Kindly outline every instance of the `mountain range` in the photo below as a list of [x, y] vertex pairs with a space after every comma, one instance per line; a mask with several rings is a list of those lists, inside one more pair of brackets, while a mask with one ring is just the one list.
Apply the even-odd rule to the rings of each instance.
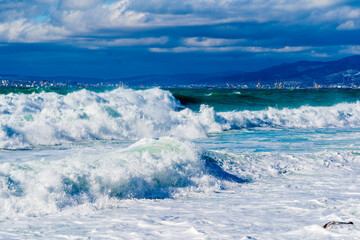
[[114, 79], [113, 80], [121, 81], [130, 86], [146, 85], [173, 86], [196, 84], [199, 85], [205, 85], [226, 86], [227, 84], [238, 85], [248, 85], [249, 87], [262, 86], [273, 86], [278, 83], [303, 87], [311, 87], [315, 84], [324, 86], [337, 85], [339, 86], [344, 85], [360, 85], [360, 55], [355, 55], [335, 61], [301, 61], [293, 63], [287, 63], [271, 67], [255, 72], [228, 72], [212, 74], [189, 74], [167, 75], [158, 75], [142, 76], [130, 78]]
[[242, 86], [246, 85], [250, 87], [263, 86], [273, 87], [281, 83], [286, 86], [311, 87], [315, 85], [328, 86], [332, 85], [343, 86], [347, 86], [360, 85], [360, 55], [355, 55], [335, 61], [301, 61], [293, 63], [287, 63], [271, 67], [255, 72], [242, 72], [238, 71], [218, 73], [210, 73], [204, 74], [198, 73], [194, 74], [190, 73], [183, 74], [163, 75], [151, 75], [121, 78], [104, 79], [98, 78], [86, 78], [66, 76], [48, 77], [25, 76], [10, 74], [0, 74], [1, 79], [8, 79], [11, 81], [43, 81], [45, 80], [57, 82], [74, 82], [95, 84], [100, 82], [117, 83], [121, 82], [126, 85], [131, 87], [142, 86], [188, 86], [193, 84], [200, 86], [216, 86], [220, 87], [229, 85]]
[[[293, 63], [287, 63], [264, 69], [260, 71], [236, 74], [222, 78], [221, 81], [225, 82], [243, 84], [248, 84], [253, 85], [258, 83], [266, 85], [271, 85], [281, 82], [291, 84], [298, 84], [304, 87], [313, 86], [315, 83], [321, 85], [346, 85], [353, 84], [360, 85], [360, 55], [355, 55], [335, 61], [322, 62], [318, 61], [301, 61]], [[216, 82], [221, 80], [217, 78], [213, 78], [212, 81]]]

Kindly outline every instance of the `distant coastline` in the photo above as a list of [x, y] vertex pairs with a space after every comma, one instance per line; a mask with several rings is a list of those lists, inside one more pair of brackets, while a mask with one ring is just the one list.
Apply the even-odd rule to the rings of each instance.
[[283, 64], [268, 68], [255, 72], [235, 72], [213, 73], [202, 74], [198, 73], [175, 74], [171, 75], [152, 75], [106, 79], [65, 76], [50, 77], [28, 76], [9, 74], [0, 74], [0, 87], [31, 88], [115, 88], [120, 87], [143, 88], [157, 87], [172, 88], [221, 88], [244, 89], [328, 89], [336, 89], [342, 88], [351, 89], [360, 89], [360, 55], [355, 55], [335, 61], [322, 62], [312, 61], [303, 61]]

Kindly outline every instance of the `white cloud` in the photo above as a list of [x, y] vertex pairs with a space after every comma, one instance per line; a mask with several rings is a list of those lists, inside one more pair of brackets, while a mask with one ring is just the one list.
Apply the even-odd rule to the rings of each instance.
[[36, 2], [42, 3], [46, 3], [51, 4], [56, 3], [59, 1], [57, 0], [36, 0]]
[[326, 58], [330, 57], [330, 55], [326, 53], [322, 52], [318, 52], [314, 50], [313, 49], [310, 53], [311, 56], [321, 58]]
[[233, 45], [240, 42], [244, 41], [244, 39], [229, 39], [217, 38], [197, 37], [193, 37], [191, 38], [186, 38], [182, 40], [183, 44], [187, 46], [200, 47], [207, 47], [222, 46]]
[[[335, 7], [345, 1], [339, 0], [110, 0], [32, 0], [20, 1], [0, 0], [0, 21], [5, 35], [0, 36], [3, 41], [31, 42], [36, 41], [51, 41], [55, 39], [62, 39], [67, 36], [91, 35], [96, 37], [100, 32], [105, 31], [110, 35], [116, 36], [123, 29], [131, 28], [135, 31], [140, 31], [145, 28], [149, 29], [163, 27], [206, 25], [223, 23], [247, 21], [254, 22], [283, 22], [287, 24], [311, 21], [328, 21], [335, 22], [339, 29], [351, 29], [351, 24], [348, 20], [353, 20], [360, 17], [360, 10], [349, 6]], [[182, 41], [186, 46], [193, 47], [201, 46], [205, 47], [228, 46], [236, 44], [235, 40], [220, 38], [187, 38]], [[33, 20], [40, 16], [47, 16], [46, 21], [39, 23]], [[11, 24], [15, 29], [4, 30]], [[41, 37], [35, 37], [38, 33]]]
[[304, 51], [309, 49], [312, 47], [294, 46], [296, 47], [291, 46], [287, 46], [280, 48], [271, 48], [252, 46], [245, 46], [223, 47], [187, 47], [179, 46], [181, 47], [169, 48], [150, 48], [148, 49], [152, 52], [165, 53], [175, 53], [198, 52], [232, 52], [236, 51], [241, 52], [264, 53], [278, 53], [299, 52]]
[[89, 9], [77, 9], [58, 11], [54, 13], [53, 18], [56, 22], [58, 24], [63, 26], [76, 34], [90, 33], [98, 30], [107, 29], [113, 29], [129, 27], [137, 27], [144, 26], [146, 19], [146, 14], [142, 13], [135, 12], [128, 9], [128, 1], [119, 1], [112, 4], [101, 4]]
[[360, 54], [360, 45], [348, 45], [350, 46], [345, 46], [341, 47], [344, 48], [339, 51], [339, 52], [345, 54], [357, 55]]
[[275, 48], [257, 47], [244, 47], [244, 51], [258, 53], [264, 53], [269, 52], [278, 53], [297, 52], [299, 52], [310, 49], [312, 47], [296, 46], [284, 46], [286, 47], [279, 48]]
[[149, 51], [159, 53], [182, 53], [189, 52], [204, 51], [204, 48], [192, 47], [176, 47], [174, 48], [149, 48]]
[[134, 39], [136, 38], [130, 38], [118, 39], [110, 41], [106, 41], [98, 42], [100, 45], [107, 46], [126, 46], [145, 45], [162, 45], [168, 42], [168, 37], [162, 37], [156, 38], [152, 37], [148, 37], [146, 38], [140, 38]]
[[336, 29], [339, 30], [352, 30], [357, 28], [357, 26], [355, 26], [355, 24], [353, 20], [350, 20], [346, 21], [346, 22], [339, 25]]
[[59, 7], [62, 9], [72, 9], [70, 10], [79, 9], [84, 9], [89, 8], [95, 6], [102, 1], [98, 0], [60, 0], [59, 3]]
[[107, 40], [102, 40], [84, 39], [80, 39], [77, 43], [77, 45], [83, 47], [92, 49], [96, 49], [106, 47], [115, 47], [128, 46], [126, 47], [133, 46], [141, 46], [158, 45], [162, 45], [167, 43], [168, 41], [168, 37], [164, 36], [162, 37], [158, 37], [132, 38], [126, 38]]
[[354, 19], [355, 19], [360, 17], [360, 9], [355, 7], [343, 6], [344, 7], [339, 7], [335, 9], [332, 9], [326, 12], [322, 15], [320, 17], [324, 19], [329, 21], [334, 20]]
[[342, 1], [338, 0], [292, 0], [282, 1], [276, 0], [274, 1], [270, 1], [274, 3], [274, 7], [280, 9], [291, 11], [297, 11], [300, 9], [311, 9], [324, 8], [332, 6]]
[[30, 22], [24, 19], [20, 19], [15, 21], [3, 23], [0, 24], [0, 40], [6, 42], [25, 42], [29, 43], [36, 42], [48, 42], [63, 39], [67, 36], [68, 32], [64, 28], [60, 27], [56, 27], [52, 25], [46, 23], [42, 24], [38, 24], [33, 22]]

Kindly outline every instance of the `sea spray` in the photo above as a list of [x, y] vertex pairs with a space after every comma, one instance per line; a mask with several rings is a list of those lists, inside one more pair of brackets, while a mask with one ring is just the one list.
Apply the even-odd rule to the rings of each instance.
[[251, 111], [229, 112], [219, 113], [231, 126], [231, 128], [246, 128], [265, 127], [288, 128], [360, 128], [360, 102], [354, 103], [342, 103], [327, 107], [320, 107], [304, 106], [295, 109], [283, 108], [285, 109], [268, 108], [267, 110], [255, 111]]

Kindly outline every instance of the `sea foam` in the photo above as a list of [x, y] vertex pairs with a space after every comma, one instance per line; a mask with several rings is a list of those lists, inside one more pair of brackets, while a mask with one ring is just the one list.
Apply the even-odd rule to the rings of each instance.
[[221, 116], [229, 123], [231, 128], [243, 128], [266, 127], [289, 128], [360, 128], [360, 102], [354, 103], [342, 103], [327, 107], [302, 106], [302, 107], [293, 109], [289, 108], [279, 109], [269, 107], [267, 110], [255, 111], [226, 112], [218, 114]]

